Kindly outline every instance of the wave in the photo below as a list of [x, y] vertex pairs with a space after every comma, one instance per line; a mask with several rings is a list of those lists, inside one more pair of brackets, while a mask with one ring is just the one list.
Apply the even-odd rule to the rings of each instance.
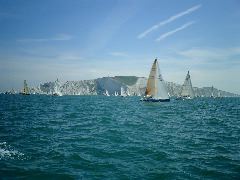
[[25, 158], [25, 157], [24, 153], [22, 153], [16, 150], [11, 146], [9, 145], [5, 142], [0, 142], [0, 160], [13, 159], [19, 159], [21, 160]]

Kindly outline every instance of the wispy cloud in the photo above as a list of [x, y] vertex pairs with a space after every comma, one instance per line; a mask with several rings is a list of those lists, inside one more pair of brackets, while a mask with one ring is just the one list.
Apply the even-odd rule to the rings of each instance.
[[61, 54], [55, 57], [58, 59], [65, 60], [82, 60], [83, 59], [80, 55], [72, 53], [64, 53], [66, 54]]
[[54, 37], [48, 38], [27, 38], [17, 39], [18, 42], [41, 42], [56, 41], [64, 41], [71, 40], [73, 37], [71, 35], [67, 34], [58, 34]]
[[193, 48], [179, 52], [178, 54], [190, 59], [203, 60], [223, 60], [228, 59], [226, 60], [232, 59], [235, 57], [239, 57], [240, 55], [240, 47], [233, 47], [229, 48]]
[[191, 13], [199, 9], [202, 5], [200, 4], [195, 6], [194, 6], [184, 11], [172, 16], [165, 20], [157, 24], [153, 25], [153, 26], [142, 33], [138, 35], [138, 39], [144, 38], [146, 35], [153, 31], [158, 29], [158, 28], [174, 21], [179, 18], [183, 16]]
[[[19, 57], [35, 59], [43, 59], [51, 61], [62, 62], [63, 62], [66, 60], [73, 61], [77, 61], [84, 60], [84, 58], [79, 50], [80, 49], [68, 49], [70, 48], [59, 49], [58, 47], [54, 46], [47, 46], [43, 45], [45, 46], [23, 46], [19, 47], [16, 53], [11, 55], [11, 57]], [[1, 55], [0, 57], [1, 59]]]
[[109, 54], [113, 56], [120, 57], [127, 57], [129, 55], [127, 53], [123, 52], [110, 52]]
[[172, 35], [179, 31], [180, 31], [184, 29], [185, 29], [195, 23], [196, 22], [191, 21], [193, 22], [189, 22], [173, 30], [163, 34], [158, 38], [157, 37], [156, 41], [160, 41], [166, 38], [167, 37]]

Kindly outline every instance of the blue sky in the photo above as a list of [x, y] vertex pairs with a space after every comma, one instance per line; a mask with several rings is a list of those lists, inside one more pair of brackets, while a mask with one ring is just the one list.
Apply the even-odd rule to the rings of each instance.
[[148, 76], [151, 65], [155, 57], [158, 57], [161, 71], [165, 80], [182, 84], [188, 70], [190, 70], [193, 85], [198, 87], [213, 86], [220, 89], [240, 94], [240, 0], [224, 0], [170, 0], [166, 1], [156, 0], [103, 0], [44, 0], [40, 1], [34, 0], [0, 0], [0, 91], [15, 88], [21, 88], [25, 78], [31, 87], [43, 82], [56, 80], [58, 77], [61, 81], [91, 79], [104, 76], [127, 75]]

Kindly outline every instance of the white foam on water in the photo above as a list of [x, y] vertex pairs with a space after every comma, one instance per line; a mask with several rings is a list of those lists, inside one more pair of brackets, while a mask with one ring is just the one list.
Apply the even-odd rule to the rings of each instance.
[[5, 159], [24, 159], [24, 154], [16, 150], [9, 145], [8, 146], [6, 142], [0, 142], [0, 160]]

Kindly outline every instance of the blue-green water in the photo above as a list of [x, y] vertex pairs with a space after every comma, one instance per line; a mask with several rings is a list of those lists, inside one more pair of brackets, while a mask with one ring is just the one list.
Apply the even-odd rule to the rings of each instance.
[[38, 96], [0, 95], [0, 179], [13, 179], [17, 178], [36, 179], [240, 179], [240, 98], [226, 98], [216, 99], [206, 98], [183, 101], [172, 101], [168, 103], [152, 103], [140, 102], [138, 97], [129, 97], [125, 98], [117, 97], [91, 96], [64, 96], [60, 97], [48, 96]]

